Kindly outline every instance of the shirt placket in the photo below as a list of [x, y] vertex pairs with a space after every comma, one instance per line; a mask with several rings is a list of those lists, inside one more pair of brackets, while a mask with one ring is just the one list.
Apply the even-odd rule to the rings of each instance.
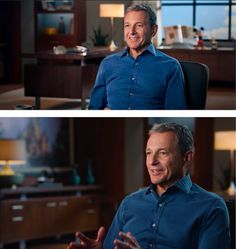
[[134, 100], [136, 91], [135, 93], [135, 90], [137, 82], [137, 75], [139, 64], [139, 59], [135, 59], [137, 60], [134, 60], [133, 71], [131, 77], [131, 86], [129, 92], [129, 104], [128, 109], [134, 109], [135, 102]]
[[[156, 203], [155, 206], [153, 218], [153, 221], [151, 221], [151, 230], [156, 238], [157, 236], [158, 238], [158, 232], [160, 220], [162, 214], [166, 203], [164, 199], [164, 195], [163, 197], [159, 197], [152, 191], [154, 193], [152, 193]], [[157, 240], [155, 241], [149, 241], [148, 244], [148, 248], [153, 249], [158, 249], [158, 242]]]

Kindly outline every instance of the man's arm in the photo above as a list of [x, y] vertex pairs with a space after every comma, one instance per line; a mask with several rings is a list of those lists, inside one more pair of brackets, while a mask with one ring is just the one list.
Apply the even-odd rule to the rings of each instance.
[[102, 60], [102, 62], [100, 65], [96, 78], [95, 84], [92, 91], [90, 98], [90, 101], [88, 109], [93, 110], [101, 110], [107, 107], [107, 97], [106, 86], [104, 68], [104, 63]]
[[187, 109], [187, 108], [184, 83], [184, 77], [181, 66], [180, 66], [179, 62], [174, 62], [172, 69], [171, 67], [171, 72], [169, 76], [165, 99], [165, 109], [170, 110], [183, 110]]
[[223, 200], [219, 199], [217, 199], [213, 204], [212, 202], [212, 207], [210, 211], [207, 215], [205, 219], [202, 224], [199, 236], [199, 244], [198, 249], [210, 249], [208, 248], [220, 249], [224, 248], [225, 249], [229, 249], [230, 247], [230, 239], [229, 218], [228, 211], [226, 206]]

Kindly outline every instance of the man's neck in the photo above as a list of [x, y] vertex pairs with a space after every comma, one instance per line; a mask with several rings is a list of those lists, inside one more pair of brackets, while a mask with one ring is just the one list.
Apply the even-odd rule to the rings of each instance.
[[163, 195], [169, 188], [177, 183], [181, 178], [180, 176], [180, 178], [176, 178], [176, 179], [171, 181], [171, 182], [163, 184], [157, 184], [156, 187], [156, 191], [159, 196]]
[[145, 51], [150, 44], [147, 44], [147, 45], [141, 48], [135, 49], [130, 49], [129, 47], [129, 54], [135, 59]]

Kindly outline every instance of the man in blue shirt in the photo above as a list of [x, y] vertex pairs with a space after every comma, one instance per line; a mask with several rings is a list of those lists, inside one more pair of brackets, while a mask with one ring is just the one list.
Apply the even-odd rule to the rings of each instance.
[[146, 165], [151, 181], [151, 185], [127, 196], [121, 203], [105, 238], [105, 228], [101, 227], [98, 232], [96, 240], [91, 239], [79, 232], [75, 235], [80, 239], [79, 243], [72, 242], [67, 249], [126, 249], [196, 249], [230, 249], [229, 215], [223, 199], [216, 194], [208, 192], [192, 182], [189, 174], [191, 163], [193, 158], [194, 146], [193, 138], [190, 131], [186, 127], [173, 123], [164, 123], [156, 125], [151, 129], [147, 143], [146, 150]]
[[154, 37], [157, 31], [156, 18], [155, 12], [148, 5], [140, 4], [129, 7], [126, 11], [124, 19], [124, 38], [128, 47], [124, 51], [116, 53], [105, 58], [100, 65], [94, 87], [90, 99], [89, 109], [111, 109], [115, 110], [134, 109], [138, 110], [177, 109], [187, 109], [186, 105], [184, 87], [184, 76], [179, 62], [175, 59], [161, 52], [155, 48], [151, 42], [152, 37]]

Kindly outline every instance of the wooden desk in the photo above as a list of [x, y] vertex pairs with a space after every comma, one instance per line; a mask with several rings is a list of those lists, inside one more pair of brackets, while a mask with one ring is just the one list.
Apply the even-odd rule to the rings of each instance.
[[205, 64], [209, 67], [210, 75], [210, 81], [215, 82], [229, 83], [229, 82], [234, 84], [235, 80], [235, 49], [228, 49], [224, 49], [212, 50], [211, 49], [207, 50], [187, 49], [159, 49], [169, 55], [174, 57], [179, 60], [188, 61], [192, 61], [199, 62]]
[[106, 49], [97, 49], [84, 55], [77, 53], [69, 53], [61, 55], [55, 55], [52, 51], [40, 52], [33, 54], [23, 54], [23, 58], [32, 58], [36, 59], [36, 64], [26, 64], [24, 67], [24, 76], [25, 96], [34, 96], [36, 109], [40, 109], [40, 97], [49, 97], [72, 98], [81, 99], [81, 109], [85, 109], [86, 105], [86, 98], [88, 98], [96, 77], [97, 72], [99, 65], [103, 58], [112, 53], [114, 53]]

